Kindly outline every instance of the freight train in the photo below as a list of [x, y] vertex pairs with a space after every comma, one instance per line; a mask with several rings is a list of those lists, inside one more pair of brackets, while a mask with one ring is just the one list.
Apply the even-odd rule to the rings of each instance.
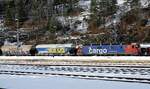
[[96, 44], [84, 45], [66, 44], [42, 44], [34, 46], [32, 45], [21, 45], [20, 47], [7, 45], [4, 45], [0, 47], [0, 55], [3, 56], [35, 56], [150, 56], [150, 44], [141, 44], [134, 43], [125, 45], [121, 44]]

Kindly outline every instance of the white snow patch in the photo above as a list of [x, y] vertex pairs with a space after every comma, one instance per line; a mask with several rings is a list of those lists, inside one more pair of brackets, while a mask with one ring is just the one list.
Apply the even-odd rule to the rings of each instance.
[[119, 4], [122, 4], [126, 2], [126, 0], [117, 0], [119, 6]]

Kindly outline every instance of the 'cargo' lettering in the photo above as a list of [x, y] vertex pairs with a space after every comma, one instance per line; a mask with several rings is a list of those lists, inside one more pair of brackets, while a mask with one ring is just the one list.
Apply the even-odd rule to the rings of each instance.
[[90, 46], [89, 49], [89, 54], [105, 54], [109, 51], [106, 49], [94, 49], [93, 47], [93, 50]]

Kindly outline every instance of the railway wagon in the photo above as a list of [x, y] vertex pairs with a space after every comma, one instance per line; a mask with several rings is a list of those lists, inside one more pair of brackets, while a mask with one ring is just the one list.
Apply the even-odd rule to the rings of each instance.
[[40, 44], [42, 45], [37, 45], [36, 48], [37, 51], [37, 55], [73, 55], [74, 54], [75, 46], [72, 44]]
[[18, 47], [15, 45], [5, 45], [1, 46], [1, 53], [0, 51], [1, 55], [8, 56], [29, 56], [30, 54], [30, 50], [32, 49], [32, 45], [22, 45], [19, 47]]
[[150, 56], [150, 44], [140, 44], [140, 55], [149, 56]]

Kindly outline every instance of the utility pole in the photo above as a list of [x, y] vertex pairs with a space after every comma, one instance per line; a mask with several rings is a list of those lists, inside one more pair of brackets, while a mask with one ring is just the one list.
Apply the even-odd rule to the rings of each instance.
[[20, 45], [19, 34], [19, 19], [16, 19], [17, 23], [17, 47], [18, 49]]
[[47, 0], [47, 29], [49, 33], [48, 42], [50, 39], [51, 34], [52, 22], [51, 24], [52, 20], [53, 16], [52, 17], [53, 12], [52, 14], [53, 10], [53, 0]]
[[17, 26], [16, 31], [17, 29], [17, 50], [19, 51], [20, 44], [19, 35], [19, 12], [17, 4], [18, 6], [18, 0], [15, 0], [16, 13], [15, 18], [15, 19]]
[[[54, 19], [56, 15], [54, 11], [54, 0], [47, 0], [47, 9], [48, 7], [47, 11], [47, 15], [48, 25], [48, 29], [52, 31], [53, 32], [54, 32], [56, 28], [55, 26], [56, 26], [54, 22], [55, 19]], [[56, 33], [57, 32], [55, 32], [55, 33]]]
[[54, 14], [53, 11], [53, 4], [54, 0], [47, 0], [47, 19], [50, 20], [50, 19], [53, 15]]

